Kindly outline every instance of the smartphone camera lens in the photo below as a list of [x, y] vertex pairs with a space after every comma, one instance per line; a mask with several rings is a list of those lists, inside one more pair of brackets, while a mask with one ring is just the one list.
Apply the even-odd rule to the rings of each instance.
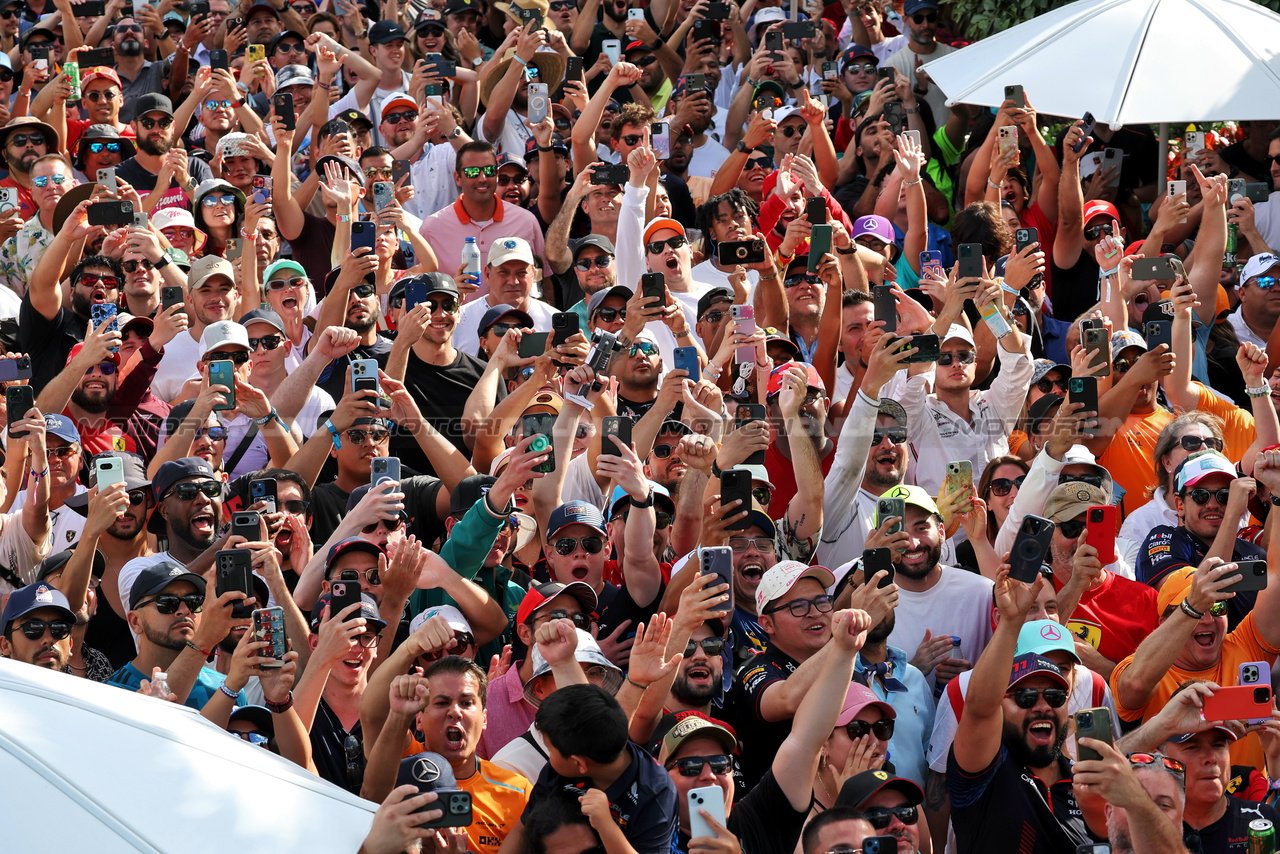
[[1093, 714], [1090, 712], [1083, 712], [1079, 715], [1078, 726], [1082, 728], [1090, 728], [1093, 724]]
[[1271, 698], [1271, 689], [1268, 687], [1259, 687], [1254, 690], [1253, 695], [1254, 702], [1260, 704], [1265, 703], [1269, 703]]

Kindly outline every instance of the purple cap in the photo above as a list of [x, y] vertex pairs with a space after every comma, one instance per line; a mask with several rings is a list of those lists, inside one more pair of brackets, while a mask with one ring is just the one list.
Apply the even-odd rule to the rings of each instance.
[[855, 240], [859, 237], [866, 235], [874, 236], [886, 243], [891, 244], [896, 243], [896, 235], [892, 225], [887, 218], [875, 216], [864, 216], [855, 221], [851, 239]]

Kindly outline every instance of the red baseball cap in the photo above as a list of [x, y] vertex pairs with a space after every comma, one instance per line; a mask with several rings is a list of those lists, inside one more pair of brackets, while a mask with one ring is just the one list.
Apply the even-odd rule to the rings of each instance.
[[114, 69], [104, 66], [97, 66], [82, 76], [81, 85], [83, 90], [91, 83], [101, 79], [106, 79], [118, 86], [122, 86], [121, 82], [118, 75]]
[[597, 608], [597, 597], [590, 586], [582, 582], [572, 582], [568, 585], [555, 582], [547, 582], [540, 585], [531, 585], [518, 608], [516, 618], [516, 625], [525, 624], [532, 615], [561, 594], [568, 594], [577, 599], [584, 613], [591, 614]]
[[793, 361], [785, 363], [774, 368], [770, 376], [766, 393], [768, 397], [780, 393], [782, 382], [782, 378], [786, 370], [793, 365], [802, 365], [806, 371], [808, 385], [820, 389], [825, 393], [826, 389], [822, 378], [811, 364]]
[[[69, 354], [65, 364], [69, 364], [82, 350], [85, 345], [81, 342], [74, 345]], [[106, 361], [110, 361], [118, 365], [120, 362], [120, 357], [118, 352], [109, 352], [106, 357]]]
[[1094, 200], [1085, 204], [1083, 210], [1083, 222], [1087, 225], [1092, 218], [1103, 215], [1107, 216], [1117, 221], [1120, 221], [1120, 217], [1115, 206], [1109, 202], [1101, 200]]

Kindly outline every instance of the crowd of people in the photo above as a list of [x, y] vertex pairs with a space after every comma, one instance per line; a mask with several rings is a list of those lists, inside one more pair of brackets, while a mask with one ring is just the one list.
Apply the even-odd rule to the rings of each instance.
[[4, 667], [31, 665], [189, 707], [228, 733], [379, 806], [361, 851], [497, 854], [922, 854], [1097, 851], [1274, 852], [1280, 738], [1271, 671], [1280, 652], [1279, 538], [1269, 508], [1280, 504], [1280, 286], [1280, 127], [1243, 121], [1228, 146], [1189, 132], [1167, 174], [1151, 130], [1039, 115], [1016, 79], [999, 107], [952, 103], [924, 67], [964, 36], [940, 0], [649, 0], [244, 0], [0, 2], [0, 383], [4, 388], [0, 569]]

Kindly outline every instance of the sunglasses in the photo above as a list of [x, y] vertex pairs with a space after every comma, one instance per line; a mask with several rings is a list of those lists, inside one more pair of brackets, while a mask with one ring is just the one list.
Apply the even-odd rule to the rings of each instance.
[[157, 120], [147, 117], [142, 117], [137, 120], [144, 129], [149, 130], [154, 129], [157, 125], [163, 130], [168, 130], [174, 122], [173, 117], [165, 117]]
[[784, 280], [784, 288], [790, 289], [806, 283], [816, 285], [821, 283], [821, 279], [816, 275], [805, 273], [790, 277]]
[[741, 553], [746, 551], [750, 548], [754, 548], [761, 553], [770, 553], [774, 552], [776, 547], [773, 539], [764, 537], [757, 538], [737, 537], [729, 538], [729, 545], [732, 551], [736, 553]]
[[499, 187], [503, 187], [522, 184], [529, 180], [527, 175], [500, 175], [498, 178]]
[[[383, 123], [397, 124], [401, 122], [411, 122], [417, 119], [420, 114], [415, 110], [405, 110], [388, 114], [383, 117]], [[393, 171], [389, 168], [383, 168], [383, 175], [390, 178]], [[488, 167], [482, 167], [487, 169]]]
[[965, 350], [957, 353], [944, 352], [939, 355], [938, 364], [944, 366], [950, 365], [955, 361], [962, 365], [966, 365], [973, 364], [976, 359], [976, 352], [971, 350]]
[[1142, 752], [1128, 754], [1127, 758], [1131, 764], [1141, 766], [1153, 765], [1158, 762], [1164, 765], [1168, 770], [1180, 773], [1185, 773], [1185, 765], [1177, 760], [1167, 756]]
[[1276, 277], [1268, 276], [1262, 276], [1253, 280], [1254, 284], [1261, 290], [1268, 290], [1275, 286], [1278, 280]]
[[97, 154], [104, 151], [115, 153], [121, 152], [121, 144], [118, 142], [92, 142], [88, 145], [90, 152]]
[[652, 453], [656, 459], [666, 459], [670, 457], [675, 450], [675, 446], [666, 443], [653, 446]]
[[1213, 491], [1202, 488], [1197, 488], [1181, 493], [1184, 499], [1189, 498], [1195, 503], [1202, 506], [1208, 504], [1211, 497], [1215, 499], [1219, 505], [1226, 506], [1230, 493], [1229, 488], [1224, 488]]
[[249, 351], [241, 351], [237, 351], [206, 354], [201, 360], [206, 363], [221, 361], [229, 361], [236, 365], [244, 365], [249, 361], [250, 355]]
[[91, 287], [100, 284], [107, 290], [117, 289], [119, 286], [119, 279], [114, 276], [104, 276], [92, 273], [82, 273], [77, 283], [87, 287]]
[[766, 487], [754, 487], [751, 491], [752, 496], [755, 501], [761, 505], [767, 507], [771, 502], [772, 495], [770, 490]]
[[[664, 530], [673, 524], [673, 517], [668, 513], [661, 511], [655, 511], [655, 528], [658, 530]], [[630, 508], [629, 507], [620, 511], [611, 517], [611, 521], [621, 520], [625, 522], [628, 517]]]
[[375, 293], [375, 287], [373, 284], [363, 283], [354, 287], [350, 293], [359, 299], [365, 299], [371, 296]]
[[717, 310], [711, 310], [702, 316], [702, 320], [711, 323], [718, 323], [728, 314], [725, 311], [716, 309]]
[[497, 173], [497, 165], [487, 165], [482, 167], [476, 166], [472, 166], [462, 167], [461, 171], [464, 177], [471, 179], [479, 178], [482, 174], [486, 177], [494, 177]]
[[343, 750], [345, 762], [345, 775], [348, 787], [358, 789], [363, 782], [364, 768], [364, 760], [363, 749], [359, 740], [354, 735], [348, 734], [343, 743]]
[[554, 121], [554, 125], [557, 131], [566, 131], [570, 129], [571, 125], [570, 119], [558, 118]]
[[864, 816], [874, 829], [882, 830], [888, 827], [892, 819], [896, 817], [903, 825], [914, 825], [918, 818], [918, 807], [913, 805], [909, 806], [904, 805], [891, 808], [873, 808], [864, 810]]
[[908, 438], [908, 430], [904, 427], [894, 427], [890, 428], [878, 428], [873, 430], [872, 443], [873, 447], [877, 446], [883, 442], [886, 437], [892, 444], [902, 444], [906, 442]]
[[852, 63], [845, 66], [845, 72], [849, 72], [867, 74], [875, 74], [878, 68], [878, 64], [867, 62], [865, 63]]
[[74, 455], [77, 451], [76, 447], [72, 445], [62, 445], [64, 446], [51, 447], [46, 449], [46, 457], [49, 459], [67, 459]]
[[63, 640], [69, 636], [74, 625], [72, 621], [62, 620], [54, 620], [48, 621], [40, 619], [31, 619], [18, 626], [26, 638], [33, 641], [41, 639], [47, 629], [52, 636], [54, 640]]
[[219, 194], [211, 193], [202, 198], [201, 203], [204, 208], [211, 208], [220, 204], [226, 206], [233, 206], [236, 200], [236, 196], [229, 193], [223, 193]]
[[117, 366], [111, 362], [105, 362], [91, 366], [86, 370], [85, 375], [87, 376], [91, 374], [96, 370], [104, 376], [110, 376], [115, 374], [117, 370]]
[[888, 741], [893, 737], [895, 726], [895, 719], [883, 718], [873, 723], [859, 720], [849, 721], [844, 727], [850, 739], [856, 740], [870, 733], [874, 735], [877, 740]]
[[118, 90], [110, 89], [105, 90], [97, 90], [83, 94], [85, 99], [93, 103], [97, 103], [102, 101], [113, 102], [122, 95]]
[[[307, 53], [305, 46], [299, 43], [291, 43], [283, 44], [276, 45], [275, 53], [291, 53], [301, 55]], [[311, 7], [313, 11], [315, 7]]]
[[1114, 236], [1114, 223], [1110, 222], [1106, 222], [1098, 225], [1089, 226], [1084, 229], [1084, 236], [1086, 240], [1096, 240], [1102, 235]]
[[1085, 527], [1086, 523], [1080, 520], [1069, 520], [1058, 523], [1057, 528], [1064, 538], [1069, 539], [1074, 539], [1080, 536]]
[[271, 291], [277, 291], [292, 288], [300, 288], [305, 287], [308, 281], [305, 277], [293, 277], [285, 279], [279, 279], [273, 280], [267, 283], [267, 289]]
[[362, 446], [368, 437], [373, 444], [381, 444], [389, 439], [389, 432], [385, 430], [377, 430], [367, 431], [355, 429], [346, 431], [346, 435], [354, 446], [358, 447]]
[[1125, 374], [1132, 368], [1136, 361], [1131, 359], [1121, 358], [1113, 360], [1113, 368], [1117, 374]]
[[42, 145], [46, 144], [46, 137], [41, 133], [19, 133], [11, 135], [8, 139], [8, 144], [21, 148], [30, 145]]
[[743, 169], [754, 169], [771, 170], [775, 167], [772, 158], [764, 157], [759, 157], [748, 159]]
[[658, 61], [655, 55], [650, 54], [650, 55], [639, 58], [634, 63], [637, 67], [644, 68]]
[[592, 622], [590, 614], [583, 613], [579, 612], [575, 613], [571, 613], [562, 609], [556, 609], [538, 616], [547, 618], [544, 621], [549, 621], [561, 619], [568, 619], [574, 624], [576, 628], [587, 630]]
[[219, 109], [232, 109], [237, 103], [229, 100], [222, 100], [210, 99], [203, 103], [204, 109], [211, 111]]
[[636, 146], [643, 139], [643, 135], [639, 134], [622, 135], [621, 139], [627, 146]]
[[283, 342], [283, 336], [279, 335], [268, 335], [260, 337], [248, 339], [251, 353], [256, 351], [260, 345], [265, 351], [272, 351], [277, 349]]
[[929, 23], [936, 23], [938, 20], [938, 15], [936, 11], [914, 13], [911, 17], [914, 23], [918, 24]]
[[140, 506], [146, 503], [150, 491], [146, 489], [139, 489], [127, 493], [128, 498], [131, 506]]
[[701, 640], [702, 641], [689, 640], [686, 647], [684, 655], [686, 660], [692, 657], [700, 647], [708, 657], [720, 656], [726, 644], [726, 639], [719, 637], [709, 637]]
[[181, 604], [185, 604], [193, 615], [201, 612], [206, 596], [200, 593], [193, 593], [182, 596], [171, 594], [161, 594], [140, 603], [135, 607], [135, 611], [149, 604], [154, 604], [158, 613], [165, 615], [175, 614]]
[[798, 128], [793, 125], [788, 125], [779, 128], [778, 130], [788, 139], [803, 133], [803, 128]]
[[567, 11], [577, 8], [577, 4], [576, 0], [552, 0], [549, 5], [550, 10], [555, 11]]
[[562, 556], [572, 555], [579, 547], [588, 554], [594, 555], [600, 553], [604, 546], [604, 539], [598, 536], [586, 536], [581, 538], [562, 538], [555, 540], [554, 547], [557, 553]]
[[1025, 480], [1026, 475], [1021, 475], [1011, 480], [1007, 478], [997, 478], [992, 480], [990, 484], [990, 490], [991, 494], [1002, 497], [1008, 495], [1015, 488], [1020, 488]]
[[51, 176], [43, 176], [34, 178], [33, 182], [36, 187], [45, 188], [52, 181], [53, 185], [61, 186], [68, 180], [67, 176], [61, 175], [55, 175]]
[[1051, 393], [1055, 387], [1060, 391], [1066, 392], [1067, 388], [1066, 380], [1061, 379], [1055, 380], [1047, 378], [1043, 378], [1036, 383], [1037, 389], [1045, 394]]
[[196, 429], [196, 439], [206, 435], [211, 441], [226, 441], [228, 434], [226, 428], [221, 426], [210, 426]]
[[1042, 694], [1046, 703], [1052, 708], [1061, 708], [1066, 702], [1068, 695], [1067, 690], [1062, 688], [1046, 688], [1042, 689], [1028, 688], [1022, 688], [1007, 692], [1005, 696], [1013, 698], [1017, 706], [1022, 709], [1027, 710], [1034, 708]]
[[282, 506], [285, 512], [295, 515], [304, 515], [307, 511], [309, 506], [309, 502], [305, 500], [295, 499], [282, 502]]
[[606, 254], [602, 254], [594, 257], [579, 258], [574, 264], [575, 268], [583, 272], [588, 272], [593, 266], [599, 269], [607, 269], [613, 262], [614, 256]]
[[457, 299], [452, 297], [447, 297], [439, 300], [429, 299], [424, 301], [429, 313], [433, 314], [439, 312], [443, 312], [448, 314], [452, 314], [458, 311], [459, 307]]
[[237, 732], [232, 734], [238, 736], [240, 739], [261, 747], [266, 747], [270, 740], [268, 736], [258, 732]]
[[673, 250], [677, 250], [687, 244], [688, 241], [684, 235], [676, 235], [664, 241], [653, 241], [644, 245], [649, 254], [661, 254], [666, 246]]
[[807, 617], [815, 608], [820, 613], [830, 613], [834, 607], [834, 600], [830, 595], [824, 594], [810, 599], [797, 599], [789, 602], [777, 604], [766, 609], [762, 614], [771, 614], [786, 609], [795, 617], [800, 618]]
[[627, 312], [625, 308], [600, 307], [597, 310], [594, 316], [604, 323], [612, 323], [618, 320], [626, 320]]
[[1215, 437], [1183, 436], [1180, 440], [1181, 447], [1189, 452], [1197, 452], [1203, 445], [1215, 451], [1222, 452], [1224, 448], [1224, 440]]
[[659, 349], [657, 345], [650, 342], [640, 342], [632, 345], [630, 349], [630, 356], [635, 357], [637, 354], [642, 353], [647, 356], [653, 356], [659, 354]]
[[135, 273], [140, 267], [145, 271], [154, 270], [153, 264], [146, 258], [141, 260], [122, 261], [122, 268], [125, 273]]
[[704, 766], [709, 765], [713, 773], [719, 775], [726, 774], [731, 766], [730, 756], [724, 754], [717, 755], [684, 757], [671, 762], [666, 766], [668, 771], [674, 767], [678, 769], [681, 776], [688, 777], [695, 777], [701, 774]]
[[389, 532], [393, 532], [399, 529], [404, 524], [404, 520], [398, 516], [395, 520], [381, 519], [374, 523], [362, 527], [362, 533], [367, 535], [375, 533], [380, 526]]
[[18, 11], [11, 8], [0, 11], [0, 18], [7, 20], [13, 19], [19, 15]]
[[197, 496], [201, 494], [210, 499], [219, 498], [222, 493], [222, 484], [216, 481], [194, 482], [182, 483], [175, 486], [162, 497], [175, 496], [181, 501], [185, 502], [194, 500]]
[[1103, 479], [1101, 475], [1075, 475], [1063, 474], [1059, 476], [1059, 484], [1074, 482], [1083, 482], [1101, 489], [1102, 487]]
[[[349, 570], [363, 577], [367, 584], [374, 586], [378, 586], [381, 584], [379, 570], [375, 567], [363, 571]], [[372, 530], [366, 530], [365, 533], [372, 533]], [[376, 526], [369, 526], [376, 529]]]

